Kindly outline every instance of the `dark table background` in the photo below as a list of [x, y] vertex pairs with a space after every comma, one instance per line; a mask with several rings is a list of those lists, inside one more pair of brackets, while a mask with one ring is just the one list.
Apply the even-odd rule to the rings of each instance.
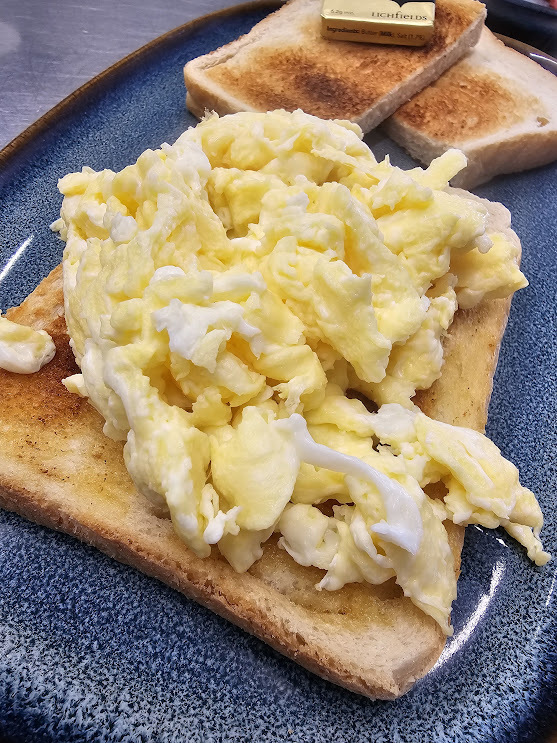
[[551, 9], [545, 0], [482, 0], [486, 3], [488, 10], [488, 25], [494, 31], [527, 43], [553, 56], [557, 56], [557, 10]]

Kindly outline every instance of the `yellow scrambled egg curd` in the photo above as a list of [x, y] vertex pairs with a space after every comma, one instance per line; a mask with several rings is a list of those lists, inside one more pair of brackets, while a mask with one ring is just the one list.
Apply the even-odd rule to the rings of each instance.
[[[543, 518], [533, 495], [519, 484], [516, 470], [483, 435], [427, 419], [410, 402], [417, 389], [428, 388], [442, 371], [442, 340], [460, 303], [467, 308], [487, 297], [507, 296], [527, 283], [517, 264], [517, 250], [503, 234], [488, 231], [486, 207], [446, 188], [450, 178], [466, 165], [463, 154], [451, 150], [425, 170], [404, 171], [374, 158], [356, 125], [342, 121], [322, 121], [302, 111], [210, 116], [171, 145], [147, 151], [122, 172], [84, 170], [65, 176], [58, 185], [64, 196], [60, 219], [54, 226], [66, 242], [64, 257], [65, 315], [80, 373], [64, 381], [69, 390], [87, 397], [104, 418], [106, 435], [124, 442], [125, 463], [139, 491], [167, 508], [179, 536], [202, 558], [215, 546], [237, 571], [245, 571], [262, 555], [262, 544], [277, 530], [281, 545], [301, 565], [313, 565], [324, 570], [318, 589], [335, 590], [352, 581], [380, 583], [394, 576], [406, 595], [450, 633], [449, 614], [456, 591], [454, 564], [443, 520], [505, 527], [540, 565], [548, 558], [537, 539]], [[382, 407], [374, 414], [346, 394], [349, 387], [363, 392]], [[431, 482], [443, 482], [448, 490], [444, 501], [431, 499], [423, 490]], [[336, 503], [330, 516], [318, 508], [326, 499]]]
[[35, 330], [29, 327], [11, 321], [4, 317], [0, 316], [0, 368], [12, 372], [23, 374], [29, 374], [37, 372], [54, 357], [56, 349], [51, 337], [43, 330]]

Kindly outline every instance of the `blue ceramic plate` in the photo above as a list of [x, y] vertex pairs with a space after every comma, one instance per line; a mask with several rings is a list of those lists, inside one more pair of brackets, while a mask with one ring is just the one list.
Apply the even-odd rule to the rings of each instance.
[[[467, 531], [458, 596], [453, 613], [455, 632], [437, 666], [403, 698], [395, 702], [372, 702], [321, 680], [247, 634], [165, 586], [71, 538], [40, 527], [10, 513], [0, 513], [0, 733], [12, 740], [37, 742], [291, 741], [295, 743], [383, 742], [512, 743], [541, 740], [555, 710], [557, 603], [554, 594], [556, 564], [537, 569], [505, 534], [471, 527]], [[116, 66], [51, 112], [0, 154], [0, 307], [4, 309], [22, 300], [61, 258], [61, 243], [47, 228], [60, 212], [57, 178], [84, 165], [120, 169], [149, 147], [172, 141], [194, 121], [184, 106], [183, 63], [243, 34], [269, 11], [269, 6], [252, 6], [210, 17], [172, 32]], [[555, 251], [557, 216], [555, 206], [556, 166], [492, 181], [478, 193], [508, 205], [524, 247], [523, 267], [532, 284], [516, 297], [501, 355], [490, 412], [489, 434], [521, 470], [523, 482], [537, 493], [546, 516], [544, 543], [556, 551], [556, 437], [557, 403], [555, 326], [557, 291]], [[371, 143], [379, 157], [388, 151], [395, 162], [407, 168], [412, 162], [391, 142], [376, 136]]]

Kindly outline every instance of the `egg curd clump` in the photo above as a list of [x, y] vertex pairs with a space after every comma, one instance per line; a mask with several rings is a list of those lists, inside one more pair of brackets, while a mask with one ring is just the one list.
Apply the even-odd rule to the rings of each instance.
[[[424, 170], [405, 171], [374, 158], [356, 125], [343, 121], [323, 121], [302, 112], [210, 116], [171, 145], [144, 152], [135, 163], [119, 172], [84, 170], [65, 176], [58, 185], [65, 198], [56, 228], [66, 243], [64, 255], [65, 312], [71, 342], [81, 373], [64, 380], [68, 389], [87, 398], [105, 419], [105, 435], [124, 442], [125, 463], [139, 492], [167, 508], [177, 533], [198, 556], [207, 557], [214, 545], [237, 571], [245, 571], [262, 555], [262, 544], [277, 531], [280, 545], [299, 563], [324, 570], [318, 589], [335, 590], [354, 580], [378, 584], [394, 577], [406, 595], [450, 634], [449, 613], [456, 591], [454, 564], [443, 520], [506, 527], [539, 566], [549, 559], [538, 539], [543, 517], [533, 494], [519, 485], [517, 469], [481, 434], [428, 419], [410, 401], [416, 390], [429, 387], [440, 375], [443, 359], [442, 339], [460, 303], [469, 307], [485, 298], [507, 296], [527, 283], [517, 264], [517, 247], [486, 229], [487, 209], [444, 188], [465, 163], [462, 153], [451, 150]], [[345, 395], [349, 388], [362, 392], [380, 406], [377, 414]], [[429, 498], [423, 487], [439, 480], [447, 486], [445, 500]], [[319, 508], [324, 501], [333, 501], [332, 515]]]
[[0, 368], [14, 373], [27, 374], [35, 373], [52, 360], [56, 351], [54, 343], [49, 335], [43, 330], [34, 330], [33, 328], [10, 321], [6, 317], [0, 316]]

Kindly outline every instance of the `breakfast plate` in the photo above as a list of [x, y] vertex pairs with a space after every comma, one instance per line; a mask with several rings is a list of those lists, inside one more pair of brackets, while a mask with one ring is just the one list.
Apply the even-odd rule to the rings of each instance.
[[[467, 531], [458, 596], [453, 609], [454, 633], [435, 668], [406, 695], [395, 702], [373, 702], [319, 679], [229, 623], [154, 580], [65, 535], [42, 528], [8, 512], [0, 512], [0, 577], [0, 732], [14, 740], [67, 741], [313, 741], [458, 741], [522, 742], [543, 740], [556, 712], [557, 654], [557, 602], [554, 591], [557, 574], [554, 562], [537, 569], [505, 534], [471, 526]], [[61, 242], [48, 228], [60, 211], [57, 178], [83, 167], [122, 169], [147, 148], [171, 141], [195, 121], [184, 106], [183, 63], [240, 36], [276, 5], [250, 4], [205, 17], [165, 35], [104, 73], [50, 112], [0, 153], [0, 191], [3, 210], [0, 232], [0, 309], [19, 303], [61, 259]], [[506, 456], [519, 466], [524, 484], [537, 493], [546, 517], [544, 544], [556, 551], [556, 474], [553, 457], [557, 442], [554, 237], [557, 227], [553, 193], [557, 169], [556, 165], [498, 179], [478, 189], [479, 195], [504, 203], [513, 213], [513, 225], [523, 242], [523, 268], [531, 283], [514, 301], [496, 375], [488, 432]], [[411, 160], [389, 140], [375, 132], [366, 139], [379, 159], [388, 152], [395, 163], [410, 168]]]

